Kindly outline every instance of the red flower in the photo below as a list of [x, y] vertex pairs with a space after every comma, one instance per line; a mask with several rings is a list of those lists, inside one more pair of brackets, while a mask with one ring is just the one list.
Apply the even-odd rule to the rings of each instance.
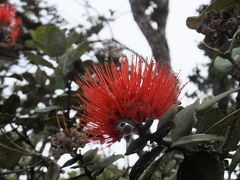
[[22, 22], [21, 18], [17, 17], [16, 14], [16, 9], [10, 5], [6, 3], [2, 3], [4, 4], [0, 4], [0, 22], [2, 30], [1, 30], [4, 34], [5, 35], [6, 33], [6, 39], [11, 39], [11, 43], [12, 45], [16, 45], [16, 41], [19, 36], [19, 34], [20, 30], [19, 30], [22, 23]]
[[118, 69], [114, 63], [105, 66], [95, 65], [94, 66], [95, 77], [91, 72], [88, 71], [86, 77], [80, 77], [77, 81], [78, 84], [84, 92], [77, 94], [83, 103], [82, 108], [84, 113], [80, 115], [81, 124], [85, 133], [89, 135], [89, 141], [97, 141], [101, 143], [112, 143], [120, 140], [124, 134], [128, 133], [137, 125], [145, 123], [147, 120], [151, 120], [159, 118], [167, 112], [176, 102], [181, 90], [179, 81], [177, 75], [170, 70], [167, 64], [165, 64], [161, 67], [153, 62], [144, 65], [141, 60], [131, 64], [129, 73], [129, 64], [127, 58], [121, 62], [120, 70]]

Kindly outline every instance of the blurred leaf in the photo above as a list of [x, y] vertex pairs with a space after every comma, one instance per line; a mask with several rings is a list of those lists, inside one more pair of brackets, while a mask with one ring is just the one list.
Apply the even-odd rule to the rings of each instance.
[[231, 53], [234, 48], [238, 48], [240, 45], [240, 28], [239, 26], [236, 32], [235, 32], [231, 41], [231, 44], [229, 50]]
[[39, 116], [38, 115], [34, 115], [30, 117], [18, 118], [16, 118], [14, 122], [18, 125], [22, 125], [22, 126], [30, 128], [34, 127], [38, 127], [38, 120]]
[[36, 77], [35, 77], [37, 84], [42, 85], [44, 88], [45, 86], [46, 81], [48, 78], [48, 76], [45, 71], [43, 71], [39, 68], [37, 68], [37, 70], [35, 74]]
[[144, 171], [151, 163], [161, 152], [162, 151], [161, 147], [157, 146], [159, 147], [157, 147], [153, 149], [149, 152], [147, 152], [140, 157], [137, 161], [132, 168], [130, 173], [129, 175], [129, 179], [132, 180], [138, 180], [138, 179], [140, 176]]
[[170, 174], [172, 170], [175, 166], [177, 162], [175, 161], [177, 160], [172, 159], [174, 160], [167, 161], [169, 162], [165, 165], [163, 166], [165, 166], [163, 172], [163, 174]]
[[224, 172], [223, 163], [217, 159], [214, 155], [204, 151], [200, 151], [193, 154], [187, 155], [185, 155], [185, 157], [183, 161], [180, 165], [178, 169], [177, 176], [177, 180], [224, 180]]
[[176, 164], [177, 161], [184, 159], [183, 153], [179, 151], [175, 150], [170, 150], [164, 154], [157, 160], [152, 163], [151, 164], [144, 172], [141, 176], [140, 179], [143, 180], [148, 180], [152, 178], [154, 178], [154, 174], [158, 171], [161, 173], [160, 177], [164, 176], [165, 177], [166, 177], [173, 173], [172, 170], [176, 169], [174, 168]]
[[175, 141], [179, 138], [183, 136], [189, 135], [190, 134], [194, 123], [195, 109], [198, 104], [199, 106], [199, 99], [192, 104], [188, 106], [176, 114], [175, 119], [174, 117], [174, 122], [176, 126], [173, 130], [172, 128], [171, 134], [172, 140]]
[[32, 49], [36, 48], [33, 41], [31, 40], [26, 40], [24, 43], [26, 47], [27, 47], [31, 49]]
[[151, 140], [153, 140], [157, 142], [159, 142], [157, 141], [168, 135], [170, 131], [174, 128], [175, 128], [175, 123], [171, 120], [170, 120], [168, 121], [164, 124], [159, 127], [156, 132], [152, 134], [152, 136]]
[[53, 90], [60, 89], [65, 89], [66, 85], [65, 81], [63, 77], [57, 69], [54, 74], [52, 74], [54, 75], [50, 77], [50, 83], [48, 87], [52, 90], [55, 91]]
[[240, 148], [238, 148], [234, 154], [231, 162], [229, 168], [229, 175], [230, 173], [229, 178], [231, 175], [231, 174], [235, 169], [240, 162]]
[[68, 95], [64, 93], [65, 94], [62, 94], [53, 99], [53, 104], [58, 105], [56, 106], [67, 107], [68, 103]]
[[240, 141], [240, 123], [239, 118], [235, 126], [233, 131], [231, 140], [229, 140], [227, 144], [228, 146], [229, 151], [235, 151], [238, 147], [238, 145]]
[[85, 53], [88, 48], [89, 43], [86, 41], [84, 41], [80, 43], [77, 48], [74, 48], [70, 47], [66, 52], [60, 59], [60, 67], [62, 70], [63, 75], [65, 75], [70, 71], [69, 69], [72, 64], [76, 61], [78, 61], [81, 56]]
[[[78, 157], [74, 157], [76, 158], [73, 158], [67, 161], [63, 164], [61, 168], [62, 168], [73, 165], [74, 164], [78, 161]], [[79, 167], [79, 166], [78, 165], [78, 167]]]
[[48, 168], [45, 178], [47, 180], [58, 180], [59, 178], [60, 173], [61, 169], [60, 167], [56, 162], [52, 161], [50, 161], [52, 162], [48, 164]]
[[27, 73], [24, 73], [22, 74], [23, 78], [31, 84], [35, 84], [35, 79], [31, 73], [25, 72]]
[[21, 102], [20, 104], [20, 99], [18, 95], [13, 94], [6, 100], [5, 100], [0, 111], [3, 113], [14, 114], [16, 113], [16, 109], [20, 106]]
[[[199, 134], [199, 133], [203, 133], [210, 127], [214, 124], [219, 121], [226, 116], [225, 115], [221, 110], [215, 108], [211, 108], [211, 109], [205, 111], [203, 115], [195, 114], [197, 115], [197, 119], [196, 128], [197, 129], [196, 133]], [[214, 134], [216, 133], [212, 133], [210, 134]], [[218, 135], [220, 135], [219, 133]]]
[[224, 142], [225, 138], [221, 136], [206, 134], [194, 134], [196, 135], [185, 136], [178, 139], [178, 141], [174, 142], [171, 146], [171, 148], [179, 147], [184, 146], [195, 145], [206, 142], [213, 141], [211, 140], [217, 141]]
[[98, 148], [96, 148], [94, 149], [88, 150], [87, 152], [83, 154], [83, 163], [85, 163], [93, 161], [93, 160], [96, 155], [98, 151]]
[[129, 145], [126, 151], [125, 155], [128, 155], [138, 152], [144, 148], [147, 143], [148, 139], [146, 136], [142, 136], [144, 137], [140, 137], [132, 141]]
[[219, 72], [224, 75], [225, 75], [231, 72], [233, 67], [233, 64], [227, 59], [225, 59], [219, 56], [217, 56], [214, 61], [214, 68]]
[[81, 36], [81, 35], [74, 30], [71, 32], [70, 33], [67, 39], [67, 46], [70, 47], [71, 47], [71, 45], [79, 41]]
[[0, 113], [0, 125], [5, 125], [11, 122], [15, 116], [13, 115], [12, 115], [5, 113]]
[[26, 52], [24, 53], [31, 62], [37, 65], [40, 65], [45, 66], [49, 68], [53, 68], [53, 65], [41, 56], [36, 54], [34, 54], [30, 52]]
[[216, 134], [223, 129], [227, 129], [226, 128], [229, 124], [237, 119], [238, 120], [240, 116], [240, 109], [239, 109], [235, 111], [225, 117], [219, 121], [214, 124], [205, 131], [205, 133]]
[[90, 180], [90, 179], [87, 175], [83, 174], [81, 174], [81, 175], [70, 178], [67, 180]]
[[181, 111], [183, 109], [185, 109], [181, 106], [179, 106], [179, 107], [171, 109], [171, 110], [167, 112], [164, 116], [159, 119], [158, 125], [157, 129], [161, 128], [161, 126], [162, 126], [167, 122], [174, 119], [177, 113]]
[[223, 99], [233, 93], [240, 90], [240, 88], [233, 88], [235, 89], [231, 89], [218, 95], [213, 97], [210, 99], [204, 101], [200, 104], [196, 106], [196, 111], [198, 111], [198, 113], [202, 113], [203, 112], [207, 109], [213, 105], [217, 102]]
[[90, 69], [92, 68], [94, 63], [93, 60], [87, 60], [83, 62], [83, 67], [85, 70]]
[[122, 155], [113, 155], [104, 160], [98, 163], [99, 164], [89, 165], [88, 167], [91, 171], [95, 171], [102, 170], [110, 165], [116, 161], [122, 158], [124, 158], [124, 156]]
[[[4, 135], [1, 135], [0, 138], [0, 143], [6, 146], [16, 150], [16, 151], [13, 151], [4, 147], [0, 145], [0, 167], [3, 168], [12, 168], [17, 165], [19, 161], [22, 156], [22, 153], [20, 153], [17, 151], [18, 149], [12, 144], [10, 142]], [[21, 141], [17, 140], [15, 140], [14, 143], [20, 146], [21, 145]], [[6, 136], [8, 135], [6, 134], [5, 134]]]
[[239, 61], [240, 59], [240, 47], [236, 48], [233, 48], [231, 52], [231, 55], [232, 57], [235, 61]]
[[48, 106], [48, 107], [41, 109], [36, 109], [35, 112], [40, 113], [46, 113], [51, 111], [58, 110], [62, 108], [61, 106]]
[[9, 76], [6, 77], [10, 78], [14, 78], [20, 81], [23, 81], [23, 79], [22, 75], [17, 74], [13, 74]]
[[56, 26], [52, 24], [46, 24], [48, 25], [43, 25], [39, 27], [34, 31], [30, 31], [30, 33], [33, 39], [34, 44], [40, 49], [42, 50], [50, 56], [52, 57], [56, 57], [60, 56], [65, 53], [67, 46], [67, 40], [63, 31], [61, 30]]
[[117, 180], [127, 180], [129, 179], [121, 177]]
[[161, 156], [158, 160], [152, 162], [148, 167], [142, 174], [139, 179], [143, 180], [147, 180], [151, 179], [151, 178], [156, 170], [157, 170], [159, 164], [162, 158]]

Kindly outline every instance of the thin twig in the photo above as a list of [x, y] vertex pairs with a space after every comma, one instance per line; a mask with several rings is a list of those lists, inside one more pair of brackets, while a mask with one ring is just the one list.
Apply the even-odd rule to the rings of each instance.
[[42, 160], [41, 158], [41, 160], [34, 164], [28, 167], [22, 169], [10, 171], [4, 172], [0, 172], [0, 175], [4, 175], [18, 173], [23, 172], [27, 170], [35, 167], [41, 164]]
[[24, 153], [25, 155], [34, 156], [38, 156], [42, 154], [34, 153], [30, 152], [24, 149], [20, 146], [11, 140], [5, 133], [1, 128], [0, 130], [1, 132], [4, 137], [14, 146], [19, 150], [21, 151], [18, 151], [15, 149], [10, 148], [12, 147], [6, 146], [4, 144], [0, 143], [0, 146], [4, 146], [3, 145], [9, 149], [11, 149], [15, 151], [19, 152], [23, 154]]
[[23, 136], [20, 132], [16, 131], [18, 130], [11, 125], [13, 124], [10, 124], [11, 127], [16, 134], [21, 138], [29, 145], [31, 146], [34, 151], [38, 153], [35, 148], [35, 145], [33, 144], [32, 143], [28, 138], [28, 137], [25, 133], [25, 131]]
[[25, 151], [21, 151], [18, 149], [12, 148], [1, 143], [0, 142], [0, 147], [2, 147], [8, 149], [8, 150], [23, 154], [27, 156], [37, 156], [35, 155], [39, 156], [39, 154], [30, 153]]

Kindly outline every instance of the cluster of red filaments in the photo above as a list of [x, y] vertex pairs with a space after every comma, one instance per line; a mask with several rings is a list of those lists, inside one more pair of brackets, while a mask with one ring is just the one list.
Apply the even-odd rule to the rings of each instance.
[[80, 107], [84, 113], [79, 115], [79, 118], [86, 134], [88, 134], [88, 140], [97, 142], [110, 144], [120, 140], [126, 131], [127, 134], [136, 125], [140, 125], [149, 120], [157, 119], [164, 115], [169, 109], [177, 103], [177, 99], [180, 93], [181, 89], [177, 75], [173, 73], [167, 64], [161, 66], [153, 61], [149, 63], [143, 63], [143, 61], [138, 59], [131, 63], [128, 62], [128, 59], [122, 59], [119, 69], [114, 63], [103, 65], [93, 65], [93, 71], [88, 71], [85, 77], [79, 77], [77, 83], [84, 92], [77, 94], [83, 103]]
[[6, 44], [14, 45], [15, 47], [17, 39], [19, 37], [20, 31], [20, 27], [22, 23], [22, 22], [21, 18], [17, 17], [16, 14], [16, 9], [10, 5], [6, 3], [2, 3], [4, 4], [0, 4], [0, 28], [1, 36], [2, 40], [0, 41], [9, 42]]

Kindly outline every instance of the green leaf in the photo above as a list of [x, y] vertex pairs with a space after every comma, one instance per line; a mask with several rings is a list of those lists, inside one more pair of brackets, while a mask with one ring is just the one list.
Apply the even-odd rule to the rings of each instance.
[[201, 143], [208, 142], [213, 140], [217, 141], [224, 142], [225, 138], [224, 137], [210, 134], [196, 134], [194, 135], [186, 136], [179, 138], [179, 140], [175, 142], [171, 145], [171, 148], [179, 147], [184, 146], [189, 146], [196, 145]]
[[44, 113], [51, 112], [52, 111], [61, 109], [61, 107], [59, 106], [48, 106], [48, 107], [41, 109], [36, 109], [35, 112], [40, 113]]
[[177, 176], [176, 180], [224, 180], [224, 169], [223, 165], [224, 163], [220, 160], [216, 158], [216, 156], [211, 153], [210, 153], [203, 151], [199, 151], [195, 153], [193, 153], [185, 154], [185, 157], [178, 169]]
[[13, 74], [9, 76], [6, 77], [10, 78], [14, 78], [20, 81], [23, 81], [23, 79], [22, 75], [17, 74]]
[[8, 99], [4, 101], [2, 108], [0, 110], [2, 113], [15, 114], [17, 108], [20, 107], [21, 103], [20, 99], [18, 95], [12, 94], [12, 95], [8, 97]]
[[215, 134], [222, 130], [223, 129], [227, 130], [226, 129], [226, 128], [229, 124], [237, 119], [239, 119], [240, 115], [240, 109], [239, 109], [235, 111], [225, 117], [219, 121], [214, 124], [205, 131], [205, 133], [208, 133]]
[[156, 141], [156, 142], [160, 139], [161, 139], [169, 134], [170, 131], [175, 127], [175, 123], [171, 120], [172, 121], [168, 121], [164, 124], [158, 128], [156, 132], [152, 134], [151, 140]]
[[138, 152], [144, 148], [147, 143], [148, 139], [147, 137], [140, 137], [132, 141], [128, 147], [126, 152], [125, 155], [128, 155]]
[[[4, 145], [5, 147], [4, 147], [0, 145], [0, 167], [3, 168], [11, 168], [15, 167], [18, 163], [21, 157], [22, 157], [22, 153], [19, 152], [21, 151], [17, 149], [5, 136], [8, 136], [6, 137], [11, 138], [9, 132], [8, 134], [2, 135], [0, 137], [0, 143]], [[19, 146], [21, 146], [22, 141], [18, 140], [13, 140], [13, 142]], [[15, 149], [16, 151], [11, 150], [7, 148], [6, 147], [8, 147], [12, 149]]]
[[220, 73], [224, 75], [225, 75], [231, 72], [233, 67], [233, 64], [227, 59], [225, 59], [219, 56], [217, 56], [214, 61], [214, 68]]
[[154, 174], [158, 173], [162, 174], [162, 176], [166, 177], [173, 174], [173, 170], [177, 169], [175, 168], [176, 162], [181, 162], [184, 158], [183, 153], [177, 150], [169, 150], [164, 154], [157, 160], [150, 164], [150, 165], [144, 172], [139, 179], [144, 180], [154, 179]]
[[235, 169], [240, 162], [240, 148], [238, 148], [235, 153], [232, 159], [231, 163], [229, 167], [229, 173], [231, 176], [231, 174]]
[[91, 69], [93, 67], [94, 63], [94, 61], [92, 60], [85, 60], [83, 63], [84, 70], [85, 69]]
[[174, 108], [172, 109], [165, 114], [164, 115], [164, 116], [160, 118], [158, 122], [157, 129], [161, 128], [161, 127], [169, 121], [172, 121], [175, 117], [177, 113], [184, 109], [182, 106], [178, 106], [180, 107]]
[[155, 161], [152, 162], [148, 167], [141, 175], [139, 179], [143, 180], [147, 180], [151, 179], [151, 178], [156, 170], [157, 170], [160, 162], [162, 158], [161, 157]]
[[46, 24], [48, 25], [43, 25], [39, 27], [34, 31], [30, 31], [31, 37], [32, 35], [33, 41], [35, 46], [42, 50], [50, 56], [52, 57], [56, 57], [60, 56], [65, 53], [67, 46], [67, 40], [63, 31], [61, 30], [56, 26], [52, 24]]
[[[197, 129], [196, 133], [198, 134], [203, 133], [210, 127], [214, 124], [219, 121], [226, 116], [225, 115], [221, 110], [220, 110], [216, 108], [212, 108], [204, 112], [204, 114], [199, 115], [198, 113], [196, 114], [197, 118], [196, 129]], [[216, 133], [212, 133], [210, 134], [214, 134]], [[218, 135], [220, 135], [219, 133]]]
[[93, 160], [96, 155], [98, 151], [98, 148], [93, 149], [89, 150], [83, 155], [83, 163], [85, 163], [93, 161]]
[[240, 27], [237, 28], [239, 29], [235, 32], [231, 41], [231, 44], [229, 49], [230, 53], [234, 48], [238, 48], [240, 45], [240, 39], [239, 41], [240, 33]]
[[239, 61], [240, 59], [240, 47], [236, 48], [233, 48], [231, 52], [231, 55], [232, 57], [235, 61]]
[[50, 82], [49, 87], [51, 90], [60, 89], [65, 89], [66, 85], [66, 83], [63, 77], [58, 70], [58, 68], [53, 75], [53, 76], [50, 77]]
[[113, 155], [109, 157], [101, 162], [98, 163], [93, 165], [88, 166], [88, 168], [92, 171], [97, 171], [102, 170], [107, 167], [109, 166], [116, 161], [122, 158], [124, 158], [124, 156], [122, 155]]
[[240, 90], [240, 88], [233, 88], [235, 89], [231, 89], [216, 96], [204, 101], [200, 104], [196, 106], [196, 111], [198, 111], [198, 113], [202, 113], [204, 111], [209, 108], [217, 102], [223, 99], [233, 93]]
[[117, 180], [127, 180], [129, 179], [121, 177]]
[[157, 156], [161, 153], [162, 149], [159, 145], [158, 147], [155, 148], [148, 152], [147, 152], [140, 157], [137, 161], [132, 168], [130, 173], [129, 176], [131, 180], [138, 180], [138, 179], [147, 167], [154, 161]]
[[28, 128], [38, 128], [39, 126], [39, 115], [35, 114], [35, 115], [29, 117], [21, 118], [16, 118], [14, 122], [18, 125], [21, 125]]
[[90, 178], [84, 173], [85, 174], [81, 174], [81, 175], [70, 178], [67, 180], [90, 180]]
[[231, 140], [226, 141], [225, 143], [227, 144], [229, 151], [234, 151], [238, 148], [238, 144], [240, 140], [240, 118], [238, 118], [235, 126], [233, 130], [232, 136]]
[[26, 52], [24, 53], [31, 62], [37, 65], [40, 65], [45, 66], [51, 68], [53, 68], [53, 65], [42, 57], [42, 56], [34, 54], [30, 52]]
[[35, 77], [33, 77], [33, 74], [27, 72], [23, 74], [22, 73], [23, 78], [27, 81], [30, 83], [28, 84], [35, 84]]
[[81, 36], [81, 35], [74, 30], [71, 32], [70, 33], [67, 39], [67, 43], [68, 47], [71, 47], [71, 45], [79, 41]]
[[13, 115], [12, 115], [5, 113], [0, 113], [0, 125], [5, 125], [11, 122], [15, 116]]
[[79, 159], [76, 157], [77, 158], [73, 158], [67, 161], [63, 164], [61, 168], [63, 168], [69, 166], [70, 166], [76, 163]]
[[79, 44], [77, 48], [73, 49], [75, 48], [70, 47], [66, 52], [60, 59], [60, 68], [62, 71], [63, 75], [65, 75], [71, 70], [69, 70], [71, 65], [76, 61], [78, 61], [81, 56], [85, 53], [88, 48], [89, 43], [87, 41], [83, 41], [83, 42]]
[[175, 141], [179, 138], [183, 136], [189, 135], [190, 134], [194, 123], [195, 109], [198, 104], [199, 106], [199, 100], [196, 100], [194, 103], [188, 106], [176, 114], [174, 121], [176, 126], [173, 130], [172, 128], [171, 134], [172, 140]]
[[48, 78], [48, 76], [45, 71], [43, 71], [39, 68], [37, 68], [37, 70], [35, 74], [35, 76], [36, 82], [44, 87], [46, 82]]

